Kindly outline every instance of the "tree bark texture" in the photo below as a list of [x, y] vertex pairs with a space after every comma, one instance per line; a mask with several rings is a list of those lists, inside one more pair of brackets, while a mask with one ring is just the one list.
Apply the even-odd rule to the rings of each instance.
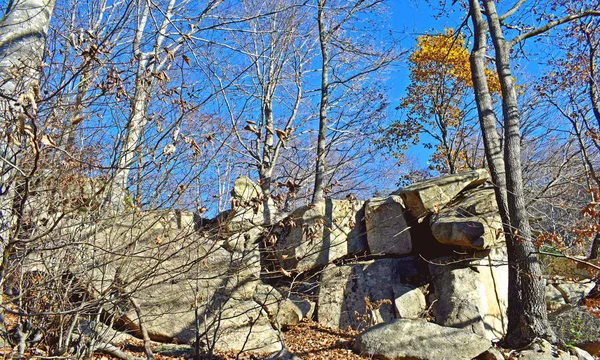
[[110, 193], [110, 204], [113, 211], [118, 212], [125, 210], [128, 180], [131, 169], [135, 162], [135, 156], [140, 145], [140, 140], [147, 121], [146, 114], [146, 110], [151, 88], [151, 80], [147, 77], [149, 71], [147, 63], [148, 61], [147, 57], [144, 53], [139, 60], [136, 76], [135, 89], [134, 97], [131, 101], [131, 111], [126, 128], [126, 134], [122, 145], [117, 167]]
[[317, 18], [318, 24], [319, 38], [322, 60], [321, 85], [321, 95], [319, 113], [319, 125], [317, 145], [317, 152], [314, 191], [312, 201], [313, 203], [324, 200], [324, 189], [325, 165], [327, 120], [329, 81], [329, 54], [327, 46], [327, 38], [323, 16], [324, 8], [326, 0], [318, 0], [318, 14]]
[[11, 237], [11, 228], [15, 222], [13, 211], [14, 196], [17, 196], [15, 189], [19, 166], [18, 159], [19, 143], [26, 144], [26, 137], [25, 128], [32, 125], [35, 133], [35, 124], [30, 124], [35, 118], [37, 96], [39, 92], [39, 77], [50, 19], [54, 8], [55, 0], [14, 0], [9, 2], [5, 16], [0, 21], [0, 149], [0, 229], [0, 253], [4, 253], [5, 248]]
[[524, 199], [520, 152], [521, 141], [520, 134], [520, 115], [518, 110], [514, 79], [511, 73], [509, 54], [510, 48], [504, 37], [498, 15], [493, 0], [484, 0], [483, 2], [494, 47], [497, 71], [500, 80], [502, 95], [502, 107], [504, 126], [504, 156], [506, 179], [506, 190], [510, 224], [510, 231], [508, 251], [511, 276], [509, 274], [509, 298], [507, 344], [512, 347], [518, 347], [526, 344], [538, 337], [542, 337], [554, 342], [556, 338], [548, 323], [545, 299], [545, 292], [540, 265], [535, 254], [536, 250], [532, 240], [532, 235]]

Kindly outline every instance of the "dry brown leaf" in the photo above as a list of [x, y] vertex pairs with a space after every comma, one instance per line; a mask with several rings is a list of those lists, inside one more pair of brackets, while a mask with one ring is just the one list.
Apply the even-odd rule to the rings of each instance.
[[164, 50], [167, 54], [167, 59], [172, 61], [173, 60], [175, 59], [174, 52], [173, 52], [167, 47], [165, 47]]
[[275, 131], [277, 135], [281, 140], [285, 140], [287, 137], [287, 133], [284, 131], [279, 129], [275, 129]]
[[9, 133], [8, 138], [9, 143], [11, 143], [17, 146], [21, 146], [22, 144], [18, 139], [11, 134], [10, 134]]
[[41, 143], [44, 145], [54, 147], [56, 146], [54, 141], [49, 135], [45, 134], [44, 134], [41, 139]]
[[72, 119], [72, 125], [76, 125], [80, 123], [80, 122], [84, 120], [84, 116], [79, 116]]

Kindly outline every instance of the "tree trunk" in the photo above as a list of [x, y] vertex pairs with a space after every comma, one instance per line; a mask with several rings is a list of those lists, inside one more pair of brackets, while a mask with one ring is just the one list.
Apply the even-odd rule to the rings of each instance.
[[119, 157], [117, 170], [114, 176], [110, 194], [110, 205], [113, 211], [118, 212], [125, 210], [126, 200], [128, 191], [127, 190], [128, 179], [131, 168], [135, 162], [135, 155], [138, 148], [141, 144], [139, 142], [145, 126], [147, 122], [146, 113], [146, 109], [151, 87], [151, 81], [147, 75], [148, 70], [147, 65], [148, 60], [147, 55], [143, 54], [139, 60], [136, 77], [134, 97], [131, 102], [131, 111], [126, 129], [126, 133]]
[[269, 204], [271, 197], [271, 191], [272, 175], [274, 164], [275, 151], [274, 144], [274, 137], [272, 132], [274, 128], [274, 123], [272, 109], [272, 97], [268, 94], [265, 98], [263, 106], [263, 116], [267, 130], [265, 133], [265, 139], [263, 149], [262, 161], [259, 167], [259, 172], [260, 186], [262, 191], [263, 203], [263, 215], [265, 223], [270, 224], [274, 214], [271, 214]]
[[[596, 234], [592, 243], [591, 250], [589, 258], [591, 260], [595, 260], [600, 258], [600, 234]], [[600, 226], [600, 219], [598, 219], [598, 223]]]
[[[480, 125], [484, 142], [484, 148], [494, 187], [496, 200], [503, 225], [503, 230], [509, 254], [513, 252], [513, 240], [511, 231], [506, 188], [506, 178], [504, 161], [499, 137], [496, 127], [497, 119], [493, 108], [493, 104], [485, 71], [486, 67], [484, 60], [486, 49], [488, 27], [482, 16], [479, 0], [470, 0], [471, 18], [474, 31], [474, 43], [470, 58], [471, 71]], [[514, 307], [513, 302], [518, 300], [518, 289], [514, 286], [509, 285], [509, 293], [508, 308]], [[509, 267], [509, 284], [517, 284], [517, 274], [514, 267]]]
[[487, 30], [487, 26], [482, 17], [479, 2], [475, 0], [471, 0], [471, 17], [474, 29], [474, 43], [472, 52], [470, 56], [470, 60], [472, 79], [475, 92], [475, 97], [484, 144], [486, 157], [495, 188], [498, 205], [503, 220], [508, 218], [508, 210], [506, 188], [505, 168], [500, 141], [496, 127], [497, 121], [489, 88], [485, 71], [486, 68], [484, 60], [486, 50]]
[[329, 55], [327, 47], [327, 39], [324, 26], [323, 12], [326, 0], [318, 0], [318, 16], [317, 16], [320, 46], [322, 59], [321, 86], [321, 94], [319, 114], [319, 123], [316, 164], [315, 179], [314, 189], [312, 201], [313, 203], [324, 200], [324, 193], [323, 188], [324, 184], [325, 168], [326, 137], [327, 127], [328, 94], [329, 80], [328, 72], [329, 70]]
[[[15, 222], [13, 211], [13, 202], [15, 194], [17, 159], [18, 143], [26, 143], [26, 136], [24, 132], [25, 120], [19, 120], [19, 114], [26, 110], [30, 118], [35, 116], [35, 103], [39, 88], [39, 76], [51, 14], [54, 8], [55, 0], [14, 0], [9, 2], [5, 16], [0, 21], [0, 91], [3, 95], [0, 99], [0, 142], [2, 158], [0, 160], [0, 253], [4, 253], [5, 248], [11, 238], [11, 228]], [[21, 101], [17, 102], [20, 97]]]
[[507, 344], [512, 347], [519, 347], [528, 343], [538, 337], [542, 337], [554, 342], [556, 338], [548, 323], [545, 299], [545, 292], [540, 265], [535, 254], [536, 249], [531, 237], [531, 230], [525, 205], [520, 157], [520, 117], [517, 105], [517, 98], [513, 78], [511, 72], [509, 54], [510, 49], [503, 35], [499, 18], [493, 0], [483, 0], [484, 5], [496, 56], [496, 65], [502, 92], [502, 107], [504, 122], [504, 158], [506, 169], [506, 191], [512, 238], [508, 247], [510, 268], [514, 275], [509, 280], [509, 298]]

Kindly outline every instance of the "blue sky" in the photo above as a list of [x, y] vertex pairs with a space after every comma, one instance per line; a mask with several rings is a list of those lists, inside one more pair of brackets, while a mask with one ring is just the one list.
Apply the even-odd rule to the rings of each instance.
[[[402, 49], [410, 52], [416, 43], [416, 38], [421, 35], [443, 31], [444, 27], [455, 28], [459, 26], [462, 20], [461, 18], [462, 14], [458, 5], [450, 12], [446, 12], [440, 17], [439, 12], [431, 6], [428, 2], [412, 0], [397, 0], [390, 2], [390, 26], [397, 35], [402, 38]], [[401, 115], [399, 111], [393, 110], [399, 102], [399, 99], [405, 94], [405, 90], [409, 83], [409, 73], [407, 63], [401, 63], [393, 67], [390, 78], [388, 80], [389, 91], [388, 95], [392, 103], [390, 114], [392, 120], [396, 119]], [[426, 166], [427, 159], [431, 151], [420, 146], [410, 147], [407, 153], [408, 157], [414, 157], [424, 166]]]

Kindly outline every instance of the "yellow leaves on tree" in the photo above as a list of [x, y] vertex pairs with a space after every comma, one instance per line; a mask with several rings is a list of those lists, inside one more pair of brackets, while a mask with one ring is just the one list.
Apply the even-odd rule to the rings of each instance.
[[[443, 33], [418, 37], [413, 53], [409, 56], [410, 83], [405, 97], [401, 100], [400, 107], [405, 110], [405, 118], [393, 123], [382, 142], [392, 149], [392, 153], [401, 160], [403, 151], [409, 143], [418, 144], [420, 134], [425, 133], [433, 140], [423, 146], [434, 149], [436, 153], [430, 159], [432, 169], [442, 173], [453, 173], [467, 167], [469, 160], [466, 155], [467, 138], [475, 132], [474, 124], [467, 124], [467, 118], [473, 121], [474, 97], [469, 58], [470, 54], [465, 45], [464, 37], [447, 28]], [[500, 94], [500, 83], [494, 72], [487, 70], [489, 89], [492, 94]]]
[[[469, 52], [465, 46], [464, 38], [460, 35], [456, 35], [453, 29], [446, 29], [443, 34], [425, 35], [417, 38], [417, 43], [415, 50], [409, 58], [412, 84], [416, 86], [443, 84], [449, 81], [469, 88], [473, 87], [471, 76], [469, 57]], [[487, 69], [486, 72], [490, 92], [500, 94], [500, 89], [499, 80], [493, 71]]]

